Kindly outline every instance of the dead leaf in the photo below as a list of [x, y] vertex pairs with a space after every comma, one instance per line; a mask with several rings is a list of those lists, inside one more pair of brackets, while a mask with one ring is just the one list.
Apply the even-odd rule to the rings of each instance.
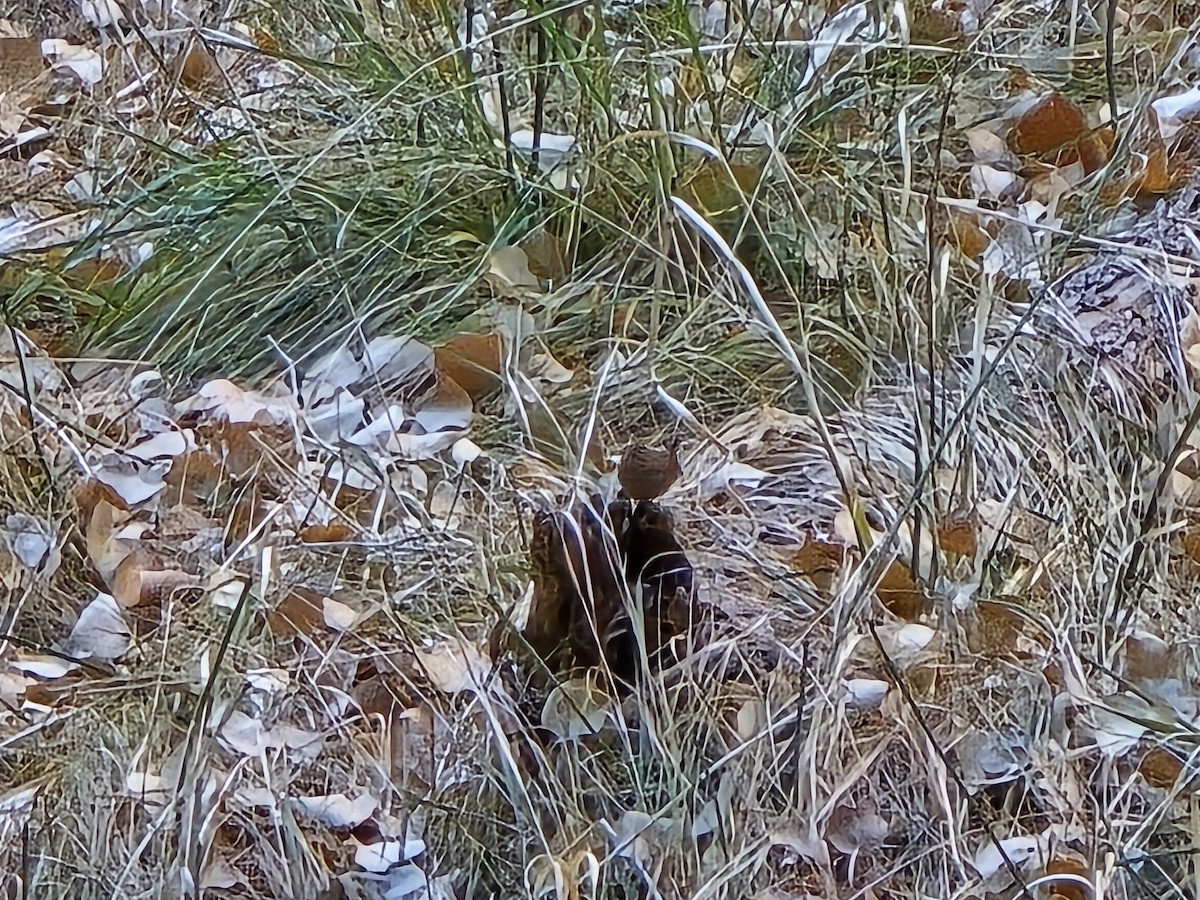
[[166, 487], [165, 475], [170, 467], [165, 463], [148, 464], [137, 462], [122, 454], [114, 452], [102, 452], [97, 455], [92, 467], [95, 479], [108, 488], [119, 498], [125, 509], [132, 509], [148, 501]]
[[357, 533], [348, 523], [340, 520], [330, 523], [318, 525], [309, 525], [299, 531], [299, 539], [304, 543], [320, 544], [325, 543], [343, 543], [353, 540]]
[[26, 87], [46, 69], [38, 39], [31, 37], [0, 37], [0, 94], [15, 92]]
[[473, 334], [466, 333], [455, 336], [435, 351], [436, 366], [439, 372], [462, 388], [475, 403], [499, 389], [502, 384], [501, 375], [503, 360], [503, 339], [497, 334]]
[[332, 630], [344, 632], [349, 630], [357, 624], [360, 618], [359, 612], [348, 605], [327, 597], [322, 602], [324, 624]]
[[928, 602], [924, 592], [913, 578], [908, 566], [896, 560], [889, 566], [876, 589], [876, 593], [884, 607], [900, 618], [909, 621], [917, 621], [927, 610]]
[[460, 471], [483, 455], [482, 449], [468, 438], [462, 438], [455, 443], [451, 449], [451, 456]]
[[63, 39], [48, 39], [41, 42], [42, 54], [55, 71], [68, 72], [86, 87], [94, 86], [103, 79], [105, 64], [104, 58], [90, 47], [75, 45]]
[[844, 558], [845, 547], [839, 544], [821, 541], [809, 536], [802, 547], [792, 556], [791, 565], [796, 571], [807, 577], [820, 589], [829, 590]]
[[188, 50], [180, 71], [180, 80], [183, 85], [194, 90], [198, 90], [212, 84], [220, 82], [222, 73], [216, 59], [202, 41], [195, 41]]
[[275, 607], [267, 611], [266, 617], [269, 629], [277, 635], [298, 634], [305, 637], [311, 637], [322, 632], [326, 626], [324, 603], [325, 598], [317, 592], [298, 586], [289, 591]]
[[562, 242], [544, 229], [537, 229], [521, 239], [521, 247], [527, 257], [529, 269], [537, 277], [553, 281], [563, 278], [568, 274], [569, 269]]
[[562, 740], [573, 741], [592, 734], [600, 730], [612, 713], [612, 699], [598, 686], [594, 671], [590, 671], [586, 676], [566, 680], [557, 685], [546, 700], [542, 712], [542, 725]]
[[528, 258], [523, 250], [516, 246], [505, 246], [495, 249], [489, 258], [489, 267], [486, 278], [496, 287], [501, 289], [510, 288], [540, 290], [540, 283], [530, 270]]
[[464, 430], [469, 426], [472, 416], [472, 400], [465, 390], [452, 380], [444, 378], [438, 378], [435, 390], [423, 396], [412, 417], [427, 435], [449, 430]]
[[352, 799], [344, 793], [296, 798], [296, 805], [305, 814], [331, 828], [338, 829], [353, 828], [370, 818], [378, 808], [378, 801], [366, 793]]
[[459, 636], [443, 640], [429, 647], [416, 649], [416, 657], [436, 689], [446, 693], [457, 693], [466, 691], [477, 692], [486, 684], [491, 674], [492, 664], [481, 648]]
[[1162, 746], [1154, 746], [1143, 756], [1138, 768], [1139, 772], [1151, 786], [1166, 790], [1173, 788], [1184, 770], [1184, 761], [1174, 753]]
[[270, 397], [255, 391], [244, 390], [227, 379], [215, 379], [204, 384], [196, 394], [179, 405], [180, 411], [205, 412], [214, 420], [234, 424], [282, 425], [290, 421], [295, 414], [295, 401], [290, 397]]
[[92, 658], [107, 661], [116, 660], [127, 652], [131, 644], [131, 632], [115, 599], [107, 593], [99, 593], [83, 610], [64, 646], [64, 652], [71, 656], [82, 659]]
[[2, 529], [4, 541], [11, 554], [27, 568], [46, 577], [52, 576], [61, 563], [61, 554], [58, 549], [57, 540], [50, 525], [43, 520], [23, 513], [13, 513], [8, 516]]
[[[1054, 881], [1053, 894], [1055, 900], [1092, 900], [1096, 893], [1093, 889], [1085, 888], [1084, 884], [1091, 885], [1093, 877], [1093, 870], [1080, 855], [1058, 855], [1046, 862], [1043, 873], [1047, 876], [1074, 876]], [[1065, 848], [1056, 848], [1059, 854], [1071, 853]]]
[[978, 547], [979, 523], [977, 517], [968, 515], [948, 517], [939, 524], [937, 535], [939, 547], [947, 553], [969, 558], [974, 558]]
[[126, 609], [141, 606], [158, 609], [179, 591], [199, 592], [201, 586], [197, 577], [178, 569], [164, 569], [159, 567], [149, 554], [134, 550], [119, 563], [109, 586], [120, 605]]
[[976, 260], [980, 259], [991, 243], [991, 237], [974, 216], [958, 210], [951, 210], [948, 220], [951, 237], [954, 244], [964, 256]]
[[846, 854], [878, 849], [884, 842], [890, 829], [889, 822], [879, 815], [874, 803], [864, 799], [857, 806], [849, 803], [839, 804], [831, 814], [826, 826], [825, 838], [840, 852]]

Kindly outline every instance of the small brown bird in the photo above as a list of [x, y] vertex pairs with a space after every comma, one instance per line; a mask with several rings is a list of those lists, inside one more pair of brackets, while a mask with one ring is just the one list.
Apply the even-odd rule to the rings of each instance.
[[678, 457], [679, 439], [675, 438], [666, 448], [651, 448], [639, 443], [632, 443], [622, 453], [618, 469], [618, 480], [626, 497], [634, 501], [654, 500], [666, 492], [682, 473]]

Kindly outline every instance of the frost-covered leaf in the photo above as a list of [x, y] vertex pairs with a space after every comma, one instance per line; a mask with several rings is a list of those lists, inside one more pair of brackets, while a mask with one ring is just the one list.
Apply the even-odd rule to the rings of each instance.
[[246, 756], [259, 756], [265, 749], [299, 751], [303, 756], [314, 757], [319, 750], [322, 739], [321, 735], [281, 723], [268, 729], [261, 720], [254, 718], [236, 709], [229, 716], [220, 729], [220, 736], [229, 748]]
[[282, 669], [257, 669], [246, 672], [246, 683], [252, 690], [262, 692], [269, 695], [276, 695], [286, 689], [291, 682], [288, 673]]
[[123, 501], [127, 509], [131, 509], [151, 499], [165, 488], [166, 463], [148, 464], [134, 461], [123, 455], [111, 451], [101, 454], [93, 467], [93, 474], [96, 480], [108, 487]]
[[215, 606], [226, 609], [235, 609], [245, 590], [246, 583], [239, 579], [231, 578], [228, 572], [217, 571], [207, 587], [207, 591], [210, 602]]
[[[553, 168], [576, 147], [577, 141], [573, 136], [543, 131], [537, 138], [540, 166], [547, 171]], [[513, 147], [524, 152], [532, 152], [535, 141], [535, 133], [526, 127], [511, 131], [510, 139]]]
[[904, 670], [922, 658], [936, 636], [936, 632], [928, 626], [917, 623], [911, 623], [901, 626], [882, 626], [878, 631], [881, 643], [894, 664]]
[[11, 662], [12, 667], [17, 670], [40, 679], [52, 680], [62, 677], [78, 668], [77, 664], [56, 656], [42, 655], [20, 655]]
[[478, 646], [460, 637], [451, 637], [429, 646], [416, 648], [417, 659], [435, 688], [446, 693], [455, 693], [467, 691], [481, 691], [491, 674], [492, 663]]
[[99, 31], [119, 26], [126, 19], [116, 0], [80, 0], [80, 10], [85, 20]]
[[879, 708], [890, 689], [889, 683], [883, 680], [867, 678], [851, 678], [843, 681], [843, 688], [848, 706], [855, 709], [866, 710]]
[[42, 54], [56, 71], [69, 72], [85, 86], [90, 87], [97, 84], [104, 78], [104, 59], [94, 50], [88, 47], [72, 44], [68, 41], [60, 39], [47, 39], [42, 42]]
[[770, 477], [768, 473], [754, 466], [744, 463], [734, 461], [725, 463], [715, 470], [705, 475], [701, 482], [701, 497], [708, 499], [733, 487], [741, 487], [756, 488]]
[[208, 412], [214, 419], [232, 424], [283, 424], [290, 421], [295, 412], [295, 402], [290, 396], [270, 397], [255, 391], [244, 390], [227, 379], [215, 379], [204, 384], [196, 394], [179, 405], [182, 411]]
[[354, 828], [372, 816], [378, 807], [378, 801], [368, 794], [362, 794], [353, 799], [342, 793], [328, 795], [297, 798], [295, 802], [302, 812], [331, 828], [340, 829]]
[[1159, 98], [1151, 102], [1150, 106], [1155, 113], [1161, 137], [1168, 141], [1174, 139], [1181, 130], [1200, 119], [1200, 86], [1192, 86], [1182, 92]]
[[412, 434], [395, 434], [389, 448], [394, 447], [397, 458], [409, 461], [416, 461], [433, 458], [454, 445], [461, 436], [460, 431], [442, 431], [431, 434], [420, 435]]
[[995, 842], [987, 841], [976, 854], [973, 862], [976, 870], [982, 878], [987, 879], [998, 873], [1003, 868], [1007, 866], [1006, 859], [1018, 867], [1037, 853], [1039, 842], [1036, 838], [1028, 836], [1012, 836]]
[[64, 646], [64, 653], [79, 658], [92, 658], [109, 661], [122, 657], [128, 650], [131, 644], [131, 634], [120, 607], [112, 595], [100, 592], [82, 611]]
[[542, 725], [559, 738], [565, 740], [575, 740], [599, 731], [612, 713], [611, 700], [597, 685], [594, 678], [585, 676], [564, 681], [557, 685], [546, 700], [542, 712]]
[[3, 531], [4, 541], [9, 550], [23, 565], [48, 577], [54, 574], [61, 562], [61, 556], [57, 547], [57, 540], [50, 525], [43, 520], [23, 513], [13, 513], [7, 517]]
[[466, 438], [462, 438], [454, 443], [451, 449], [451, 455], [459, 470], [478, 459], [483, 453], [482, 449], [472, 441]]
[[976, 164], [971, 167], [969, 178], [973, 195], [977, 198], [986, 198], [994, 200], [1009, 199], [1016, 191], [1020, 180], [1014, 173], [997, 169], [991, 166], [982, 164]]
[[176, 458], [196, 449], [194, 434], [190, 429], [181, 431], [163, 431], [130, 447], [125, 453], [145, 462]]
[[324, 621], [329, 628], [335, 631], [348, 631], [360, 620], [358, 611], [344, 603], [326, 597], [322, 599], [322, 605]]
[[381, 873], [387, 872], [391, 867], [398, 864], [402, 858], [402, 849], [401, 842], [397, 840], [388, 840], [367, 844], [355, 841], [356, 848], [354, 858], [355, 864], [370, 872]]
[[319, 440], [331, 443], [347, 441], [362, 427], [366, 405], [365, 401], [344, 391], [339, 391], [327, 401], [307, 409], [303, 415], [303, 420], [310, 433]]
[[370, 386], [376, 383], [415, 385], [433, 373], [434, 355], [432, 348], [413, 338], [402, 336], [381, 336], [371, 340], [364, 349], [361, 361], [364, 371], [364, 386]]
[[407, 900], [407, 898], [424, 897], [428, 896], [428, 881], [424, 871], [415, 865], [407, 864], [388, 872], [384, 882], [385, 886], [384, 900]]

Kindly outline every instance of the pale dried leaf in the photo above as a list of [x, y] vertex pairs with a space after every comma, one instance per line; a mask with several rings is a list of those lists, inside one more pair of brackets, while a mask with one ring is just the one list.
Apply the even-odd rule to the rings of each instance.
[[104, 58], [94, 50], [86, 46], [74, 45], [64, 39], [47, 39], [41, 43], [42, 54], [56, 71], [70, 73], [86, 87], [94, 86], [104, 78]]
[[329, 827], [338, 829], [353, 828], [370, 818], [378, 808], [378, 801], [366, 793], [352, 799], [344, 793], [327, 795], [296, 798], [296, 804], [303, 813]]
[[1018, 868], [1037, 852], [1039, 843], [1037, 839], [1029, 836], [1013, 836], [995, 842], [987, 841], [976, 854], [973, 863], [978, 873], [985, 879], [992, 877], [1010, 862]]
[[131, 632], [114, 597], [106, 593], [99, 593], [82, 611], [65, 645], [65, 653], [78, 658], [93, 658], [103, 660], [115, 660], [124, 655], [131, 645]]
[[51, 526], [43, 520], [24, 513], [13, 513], [7, 517], [3, 531], [4, 541], [9, 550], [23, 565], [48, 577], [57, 570], [61, 562], [61, 555]]
[[324, 622], [329, 628], [335, 631], [349, 631], [359, 620], [359, 612], [348, 605], [327, 597], [322, 600]]
[[444, 639], [432, 646], [416, 649], [417, 659], [436, 689], [446, 693], [455, 693], [467, 691], [480, 692], [490, 676], [492, 664], [480, 647], [459, 637]]
[[451, 457], [460, 471], [467, 465], [473, 462], [483, 455], [482, 449], [468, 438], [462, 438], [455, 442], [451, 449]]
[[489, 259], [489, 274], [506, 286], [513, 287], [540, 288], [538, 280], [530, 271], [528, 258], [523, 250], [516, 246], [506, 246], [495, 249]]
[[586, 676], [562, 681], [548, 696], [542, 711], [542, 725], [562, 740], [577, 740], [600, 730], [611, 714], [611, 700], [595, 683], [595, 678]]
[[134, 462], [122, 454], [107, 452], [99, 455], [99, 459], [93, 465], [93, 473], [96, 480], [108, 487], [131, 509], [151, 499], [166, 487], [164, 477], [168, 467], [165, 463], [149, 464]]

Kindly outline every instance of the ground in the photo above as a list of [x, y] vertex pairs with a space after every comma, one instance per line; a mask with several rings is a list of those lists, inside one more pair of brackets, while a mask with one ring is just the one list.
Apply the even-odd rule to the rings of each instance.
[[[1176, 896], [1196, 891], [1192, 751], [1199, 707], [1197, 365], [1194, 15], [1183, 6], [812, 3], [350, 4], [9, 4], [0, 13], [0, 289], [7, 328], [0, 335], [0, 575], [0, 884], [15, 896], [791, 898]], [[621, 498], [617, 463], [632, 444], [665, 445], [679, 438], [680, 478], [642, 506]]]

